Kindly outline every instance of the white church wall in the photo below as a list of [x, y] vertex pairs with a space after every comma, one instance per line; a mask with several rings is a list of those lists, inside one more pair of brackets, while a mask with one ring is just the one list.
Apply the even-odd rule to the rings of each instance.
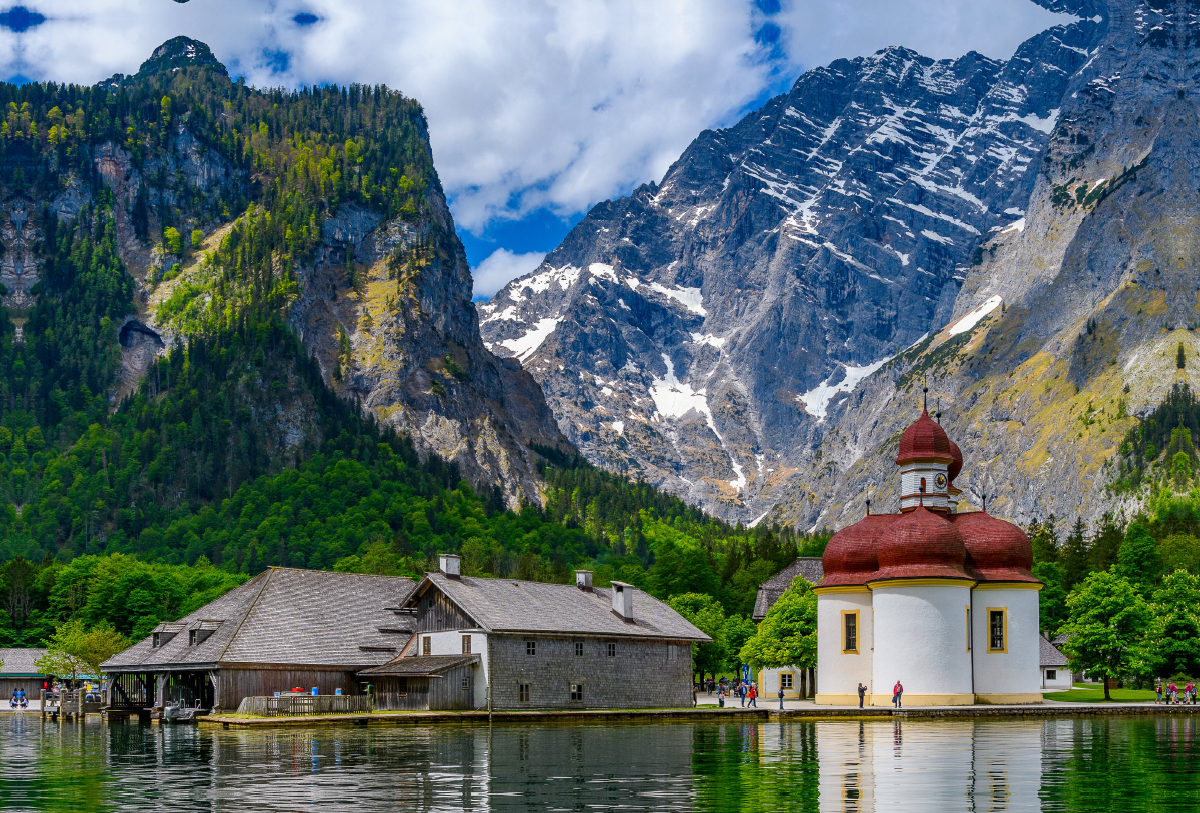
[[894, 582], [874, 585], [872, 594], [874, 610], [874, 642], [872, 700], [873, 705], [890, 705], [891, 691], [897, 679], [904, 685], [903, 704], [908, 705], [968, 705], [973, 702], [970, 655], [967, 651], [967, 608], [971, 602], [971, 588], [950, 583], [914, 580], [904, 583]]
[[[868, 697], [871, 691], [872, 667], [874, 640], [874, 623], [871, 592], [864, 587], [854, 592], [819, 592], [818, 597], [818, 664], [816, 703], [824, 705], [858, 705], [857, 687], [860, 682], [868, 687]], [[858, 640], [856, 653], [844, 652], [844, 613], [857, 613]]]
[[[979, 703], [1042, 703], [1041, 686], [1039, 629], [1039, 598], [1037, 590], [985, 584], [976, 587], [972, 593], [973, 615], [973, 654], [975, 669], [975, 692]], [[1003, 651], [991, 651], [989, 626], [990, 610], [1003, 610], [1007, 628]]]

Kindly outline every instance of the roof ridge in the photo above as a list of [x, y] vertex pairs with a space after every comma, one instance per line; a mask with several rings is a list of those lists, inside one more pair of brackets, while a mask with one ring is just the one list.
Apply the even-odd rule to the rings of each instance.
[[237, 637], [241, 629], [245, 624], [270, 580], [274, 568], [270, 568], [260, 575], [264, 575], [263, 582], [258, 591], [247, 607], [240, 620], [237, 626], [227, 640], [224, 646], [214, 660], [219, 664]]
[[264, 572], [271, 571], [287, 571], [303, 573], [317, 573], [344, 576], [356, 576], [376, 578], [405, 579], [411, 581], [415, 581], [411, 576], [390, 576], [386, 574], [374, 574], [327, 570], [312, 568], [300, 568], [277, 566], [268, 566]]

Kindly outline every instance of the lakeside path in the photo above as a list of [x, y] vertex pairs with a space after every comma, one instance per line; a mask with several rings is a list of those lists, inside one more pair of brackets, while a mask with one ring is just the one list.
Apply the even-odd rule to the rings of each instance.
[[817, 706], [810, 701], [786, 701], [782, 712], [776, 699], [774, 707], [746, 708], [737, 707], [721, 709], [711, 705], [677, 709], [573, 710], [544, 710], [489, 712], [485, 711], [405, 712], [381, 712], [362, 714], [255, 718], [225, 714], [198, 718], [200, 725], [226, 728], [314, 727], [339, 725], [404, 726], [451, 724], [485, 724], [489, 722], [522, 723], [543, 723], [713, 721], [725, 719], [746, 722], [835, 719], [894, 718], [900, 719], [931, 718], [1119, 716], [1170, 715], [1200, 715], [1200, 706], [1147, 703], [1075, 703], [1048, 700], [1040, 705], [995, 705], [914, 707], [897, 710], [890, 707]]

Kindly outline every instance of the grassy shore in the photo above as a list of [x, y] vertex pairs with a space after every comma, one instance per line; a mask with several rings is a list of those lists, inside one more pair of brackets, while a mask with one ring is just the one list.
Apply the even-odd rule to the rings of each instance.
[[[1071, 690], [1044, 694], [1045, 699], [1056, 701], [1090, 703], [1105, 702], [1103, 685], [1093, 684], [1076, 683]], [[1109, 693], [1111, 702], [1150, 702], [1155, 700], [1155, 694], [1153, 690], [1133, 689], [1112, 689]]]

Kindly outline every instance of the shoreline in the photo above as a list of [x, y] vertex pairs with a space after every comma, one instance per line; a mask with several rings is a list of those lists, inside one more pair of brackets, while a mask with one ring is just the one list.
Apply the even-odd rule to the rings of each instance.
[[906, 719], [1105, 716], [1200, 715], [1200, 706], [1174, 706], [1152, 703], [1109, 703], [1093, 704], [1050, 701], [1044, 704], [1020, 706], [954, 706], [895, 709], [888, 707], [814, 707], [785, 709], [704, 707], [675, 709], [572, 709], [486, 712], [478, 711], [379, 712], [363, 714], [250, 718], [218, 714], [197, 718], [199, 726], [220, 726], [224, 729], [290, 727], [419, 725], [570, 722], [574, 723], [647, 721], [656, 722], [711, 721], [722, 718], [738, 721], [773, 722], [839, 719], [872, 719], [885, 718]]

